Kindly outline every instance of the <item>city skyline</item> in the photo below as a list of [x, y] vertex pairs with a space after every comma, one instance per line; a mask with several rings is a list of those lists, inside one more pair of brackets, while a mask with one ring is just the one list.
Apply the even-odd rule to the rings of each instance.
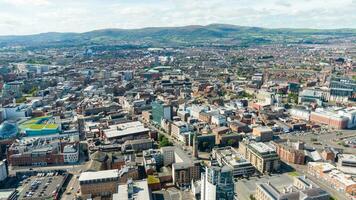
[[327, 1], [317, 0], [288, 1], [274, 0], [252, 1], [242, 0], [236, 1], [228, 0], [224, 1], [212, 0], [205, 1], [199, 0], [190, 1], [186, 0], [170, 0], [166, 1], [156, 0], [133, 1], [123, 0], [118, 1], [108, 0], [100, 1], [94, 0], [84, 1], [80, 0], [75, 2], [67, 0], [62, 1], [50, 0], [0, 0], [0, 35], [24, 35], [48, 32], [84, 32], [101, 29], [112, 28], [134, 29], [148, 27], [169, 27], [193, 25], [206, 25], [214, 23], [218, 23], [271, 28], [308, 28], [323, 29], [356, 28], [356, 0]]

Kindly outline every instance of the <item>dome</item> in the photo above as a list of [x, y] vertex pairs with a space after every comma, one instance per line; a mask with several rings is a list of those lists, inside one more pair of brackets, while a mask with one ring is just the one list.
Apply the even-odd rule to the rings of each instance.
[[4, 122], [0, 125], [0, 139], [4, 139], [13, 137], [17, 135], [18, 131], [17, 125], [15, 123], [11, 123], [11, 122], [6, 121]]

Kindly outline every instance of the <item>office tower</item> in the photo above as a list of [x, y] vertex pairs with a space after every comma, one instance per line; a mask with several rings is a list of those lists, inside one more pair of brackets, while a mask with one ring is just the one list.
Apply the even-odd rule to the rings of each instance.
[[171, 120], [172, 118], [172, 107], [169, 105], [162, 103], [164, 102], [158, 101], [156, 101], [152, 103], [152, 118], [155, 123], [161, 124], [161, 120], [164, 119]]

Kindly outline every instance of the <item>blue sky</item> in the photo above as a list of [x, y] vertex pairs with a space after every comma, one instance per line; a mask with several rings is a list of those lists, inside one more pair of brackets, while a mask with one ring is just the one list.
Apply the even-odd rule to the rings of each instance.
[[247, 26], [254, 26], [276, 28], [356, 28], [356, 0], [0, 0], [0, 35], [17, 35], [47, 32], [82, 32], [106, 28], [134, 28], [168, 26], [203, 25], [214, 23], [224, 23]]

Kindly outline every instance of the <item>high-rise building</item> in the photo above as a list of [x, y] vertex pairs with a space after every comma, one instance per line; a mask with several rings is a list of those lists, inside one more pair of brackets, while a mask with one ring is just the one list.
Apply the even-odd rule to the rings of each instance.
[[232, 168], [227, 166], [221, 167], [216, 166], [212, 166], [210, 167], [206, 167], [206, 169], [204, 173], [202, 173], [201, 178], [201, 200], [233, 200], [235, 195], [234, 191], [233, 172]]
[[159, 101], [155, 101], [153, 102], [152, 103], [152, 118], [155, 123], [160, 124], [161, 124], [161, 120], [164, 119], [171, 120], [172, 118], [172, 107], [169, 105], [162, 103], [164, 102]]

